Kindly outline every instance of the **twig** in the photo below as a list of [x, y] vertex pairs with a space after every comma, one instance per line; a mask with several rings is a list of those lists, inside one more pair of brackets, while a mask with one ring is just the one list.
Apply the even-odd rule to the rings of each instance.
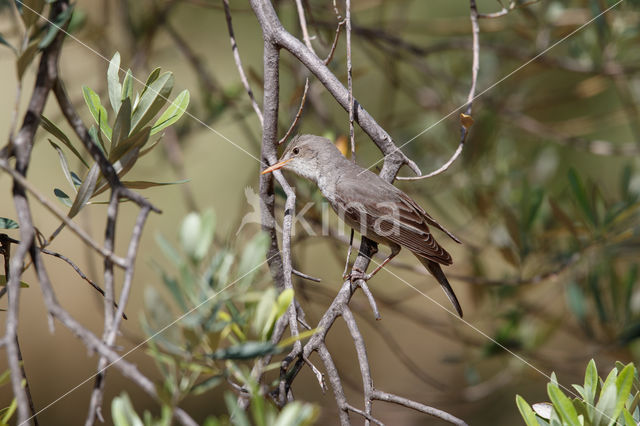
[[307, 48], [315, 54], [316, 53], [311, 43], [309, 35], [303, 6], [301, 0], [295, 0], [297, 12], [301, 29], [303, 35], [303, 39]]
[[286, 141], [289, 137], [295, 128], [302, 114], [306, 101], [308, 91], [309, 87], [309, 78], [306, 78], [303, 93], [300, 104], [299, 108], [293, 121], [289, 128], [283, 137], [279, 140], [278, 145], [280, 145]]
[[518, 8], [526, 7], [539, 2], [541, 0], [533, 0], [526, 2], [521, 2], [511, 1], [508, 7], [505, 7], [500, 0], [499, 1], [500, 5], [501, 3], [502, 8], [500, 11], [491, 13], [479, 13], [477, 18], [484, 19], [491, 19], [500, 17], [506, 15], [512, 11]]
[[351, 159], [355, 164], [356, 160], [354, 132], [354, 105], [353, 86], [352, 63], [351, 40], [351, 0], [345, 0], [346, 14], [345, 20], [346, 24], [346, 44], [347, 66], [348, 91], [349, 97], [348, 101], [349, 103], [348, 107], [349, 125], [349, 136], [351, 151]]
[[[16, 332], [15, 337], [15, 347], [17, 351], [17, 357], [20, 367], [21, 376], [24, 383], [24, 388], [27, 399], [30, 412], [34, 421], [34, 425], [38, 426], [38, 421], [35, 415], [36, 412], [32, 397], [28, 380], [20, 347], [18, 336]], [[4, 262], [5, 279], [8, 281], [11, 275], [10, 269], [11, 247], [11, 243], [18, 242], [11, 238], [6, 234], [0, 234], [0, 247]], [[6, 291], [7, 286], [3, 287]], [[11, 294], [8, 298], [11, 299]]]
[[393, 403], [407, 407], [443, 420], [455, 425], [466, 426], [467, 423], [460, 419], [448, 413], [438, 409], [389, 393], [375, 389], [372, 393], [373, 399]]
[[125, 261], [113, 253], [107, 251], [101, 247], [81, 228], [64, 213], [38, 192], [32, 184], [14, 170], [10, 168], [5, 160], [0, 159], [0, 168], [11, 175], [15, 181], [16, 181], [36, 198], [40, 204], [47, 208], [50, 212], [60, 220], [89, 246], [99, 253], [104, 257], [108, 257], [112, 261], [121, 268], [125, 268]]
[[[72, 260], [65, 256], [60, 253], [55, 252], [48, 249], [42, 248], [38, 248], [42, 253], [58, 258], [64, 261], [71, 266], [80, 277], [89, 284], [99, 293], [103, 296], [105, 296], [105, 293], [103, 289], [85, 275], [82, 271]], [[122, 316], [124, 319], [128, 319], [126, 315], [123, 312]], [[118, 306], [116, 302], [114, 302], [114, 307], [117, 308]]]
[[374, 418], [369, 414], [348, 404], [347, 403], [346, 408], [346, 409], [362, 416], [367, 420], [367, 424], [370, 421], [380, 426], [384, 426], [384, 423]]
[[472, 65], [472, 80], [467, 99], [467, 103], [464, 115], [461, 115], [460, 141], [456, 150], [449, 160], [439, 168], [432, 172], [422, 176], [398, 177], [398, 180], [407, 180], [411, 181], [429, 178], [445, 172], [458, 158], [462, 152], [468, 135], [469, 129], [473, 122], [471, 116], [473, 100], [475, 96], [479, 66], [479, 33], [478, 12], [475, 0], [469, 0], [470, 6], [470, 19], [472, 27], [472, 36], [473, 40], [472, 49], [473, 56]]
[[254, 95], [244, 71], [239, 53], [238, 47], [236, 42], [232, 24], [232, 19], [228, 0], [222, 0], [223, 2], [227, 26], [229, 34], [232, 51], [235, 63], [242, 82], [249, 97], [253, 108], [259, 120], [261, 125], [263, 125], [263, 114], [255, 99]]
[[292, 269], [292, 273], [295, 275], [308, 280], [315, 282], [321, 282], [321, 279], [312, 276], [301, 272], [295, 269]]
[[[104, 344], [101, 340], [75, 320], [69, 313], [60, 306], [57, 300], [47, 273], [44, 269], [41, 259], [38, 252], [31, 252], [32, 258], [41, 286], [46, 305], [50, 314], [61, 322], [65, 327], [82, 340], [87, 347], [102, 356], [107, 358], [109, 363], [105, 368], [114, 366], [126, 377], [136, 384], [146, 393], [159, 402], [160, 400], [155, 384], [149, 379], [141, 373], [135, 365], [125, 360], [116, 352]], [[175, 408], [173, 414], [183, 425], [194, 426], [198, 424], [185, 412], [179, 408]], [[57, 400], [52, 402], [49, 406], [57, 402]], [[44, 407], [41, 411], [47, 408], [49, 407]]]
[[335, 31], [335, 34], [334, 39], [329, 52], [326, 57], [323, 64], [327, 65], [330, 63], [334, 55], [337, 45], [339, 39], [340, 31], [343, 25], [345, 25], [346, 21], [347, 20], [343, 20], [339, 21]]
[[351, 311], [346, 305], [342, 312], [342, 316], [346, 323], [355, 345], [359, 365], [363, 383], [364, 403], [365, 411], [367, 418], [365, 422], [365, 426], [369, 426], [369, 417], [371, 416], [373, 391], [374, 390], [369, 363], [363, 338]]
[[[30, 161], [36, 131], [50, 91], [53, 86], [63, 35], [60, 31], [51, 44], [45, 48], [41, 56], [34, 88], [20, 129], [13, 141], [13, 153], [16, 159], [14, 171], [6, 159], [0, 159], [0, 167], [11, 174], [13, 178], [13, 199], [20, 226], [20, 241], [15, 254], [10, 261], [10, 275], [7, 280], [6, 286], [8, 293], [8, 310], [6, 318], [4, 341], [7, 349], [7, 356], [13, 392], [17, 402], [17, 424], [27, 423], [30, 418], [29, 398], [26, 390], [22, 383], [23, 378], [19, 347], [17, 340], [20, 286], [20, 279], [27, 253], [36, 254], [34, 240], [35, 234], [24, 184], [26, 174]], [[49, 15], [50, 19], [54, 19], [68, 7], [68, 1], [62, 0], [52, 4]]]

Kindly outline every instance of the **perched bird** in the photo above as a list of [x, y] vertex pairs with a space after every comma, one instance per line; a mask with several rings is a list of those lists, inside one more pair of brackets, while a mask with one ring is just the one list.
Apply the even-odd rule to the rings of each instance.
[[332, 207], [343, 221], [366, 237], [378, 243], [390, 247], [391, 253], [371, 274], [367, 275], [362, 271], [356, 271], [362, 275], [353, 278], [369, 279], [400, 252], [401, 247], [405, 247], [413, 253], [438, 281], [461, 318], [463, 313], [456, 296], [440, 266], [453, 264], [449, 253], [437, 243], [430, 231], [429, 224], [444, 232], [456, 242], [461, 243], [456, 237], [439, 224], [412, 199], [402, 191], [368, 170], [361, 167], [344, 157], [331, 141], [323, 137], [312, 135], [299, 135], [292, 140], [277, 163], [264, 170], [262, 174], [281, 169], [289, 170], [315, 183]]

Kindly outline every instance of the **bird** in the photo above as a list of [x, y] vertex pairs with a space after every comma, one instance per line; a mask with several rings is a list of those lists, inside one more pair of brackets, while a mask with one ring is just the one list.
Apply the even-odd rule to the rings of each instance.
[[439, 229], [456, 242], [461, 243], [458, 238], [442, 226], [408, 195], [376, 174], [347, 159], [329, 139], [316, 135], [302, 134], [293, 138], [277, 162], [263, 170], [262, 175], [279, 169], [288, 170], [315, 183], [332, 208], [345, 223], [369, 239], [390, 248], [390, 255], [369, 274], [356, 270], [351, 278], [368, 280], [373, 276], [398, 254], [403, 246], [411, 251], [439, 283], [460, 317], [462, 318], [463, 312], [459, 302], [440, 265], [448, 266], [453, 263], [451, 256], [435, 239], [430, 230], [430, 226]]

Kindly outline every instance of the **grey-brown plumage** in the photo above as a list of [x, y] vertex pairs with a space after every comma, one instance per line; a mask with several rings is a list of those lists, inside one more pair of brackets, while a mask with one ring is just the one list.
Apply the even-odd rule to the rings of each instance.
[[390, 247], [391, 255], [369, 275], [364, 275], [363, 279], [368, 279], [376, 273], [404, 247], [411, 251], [439, 282], [458, 313], [462, 318], [462, 309], [440, 265], [451, 265], [452, 261], [450, 254], [438, 244], [429, 229], [429, 225], [436, 227], [459, 243], [458, 239], [438, 223], [405, 193], [368, 170], [361, 167], [345, 158], [330, 140], [314, 135], [301, 135], [294, 138], [286, 149], [278, 163], [266, 169], [263, 173], [267, 173], [280, 168], [290, 170], [316, 183], [337, 214], [348, 224], [371, 240]]

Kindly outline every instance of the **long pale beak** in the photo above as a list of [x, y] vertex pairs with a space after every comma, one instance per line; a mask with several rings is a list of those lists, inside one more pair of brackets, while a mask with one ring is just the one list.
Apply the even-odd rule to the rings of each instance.
[[260, 173], [263, 174], [263, 175], [274, 171], [280, 169], [286, 164], [293, 159], [291, 158], [288, 159], [280, 162], [279, 162], [269, 167]]

